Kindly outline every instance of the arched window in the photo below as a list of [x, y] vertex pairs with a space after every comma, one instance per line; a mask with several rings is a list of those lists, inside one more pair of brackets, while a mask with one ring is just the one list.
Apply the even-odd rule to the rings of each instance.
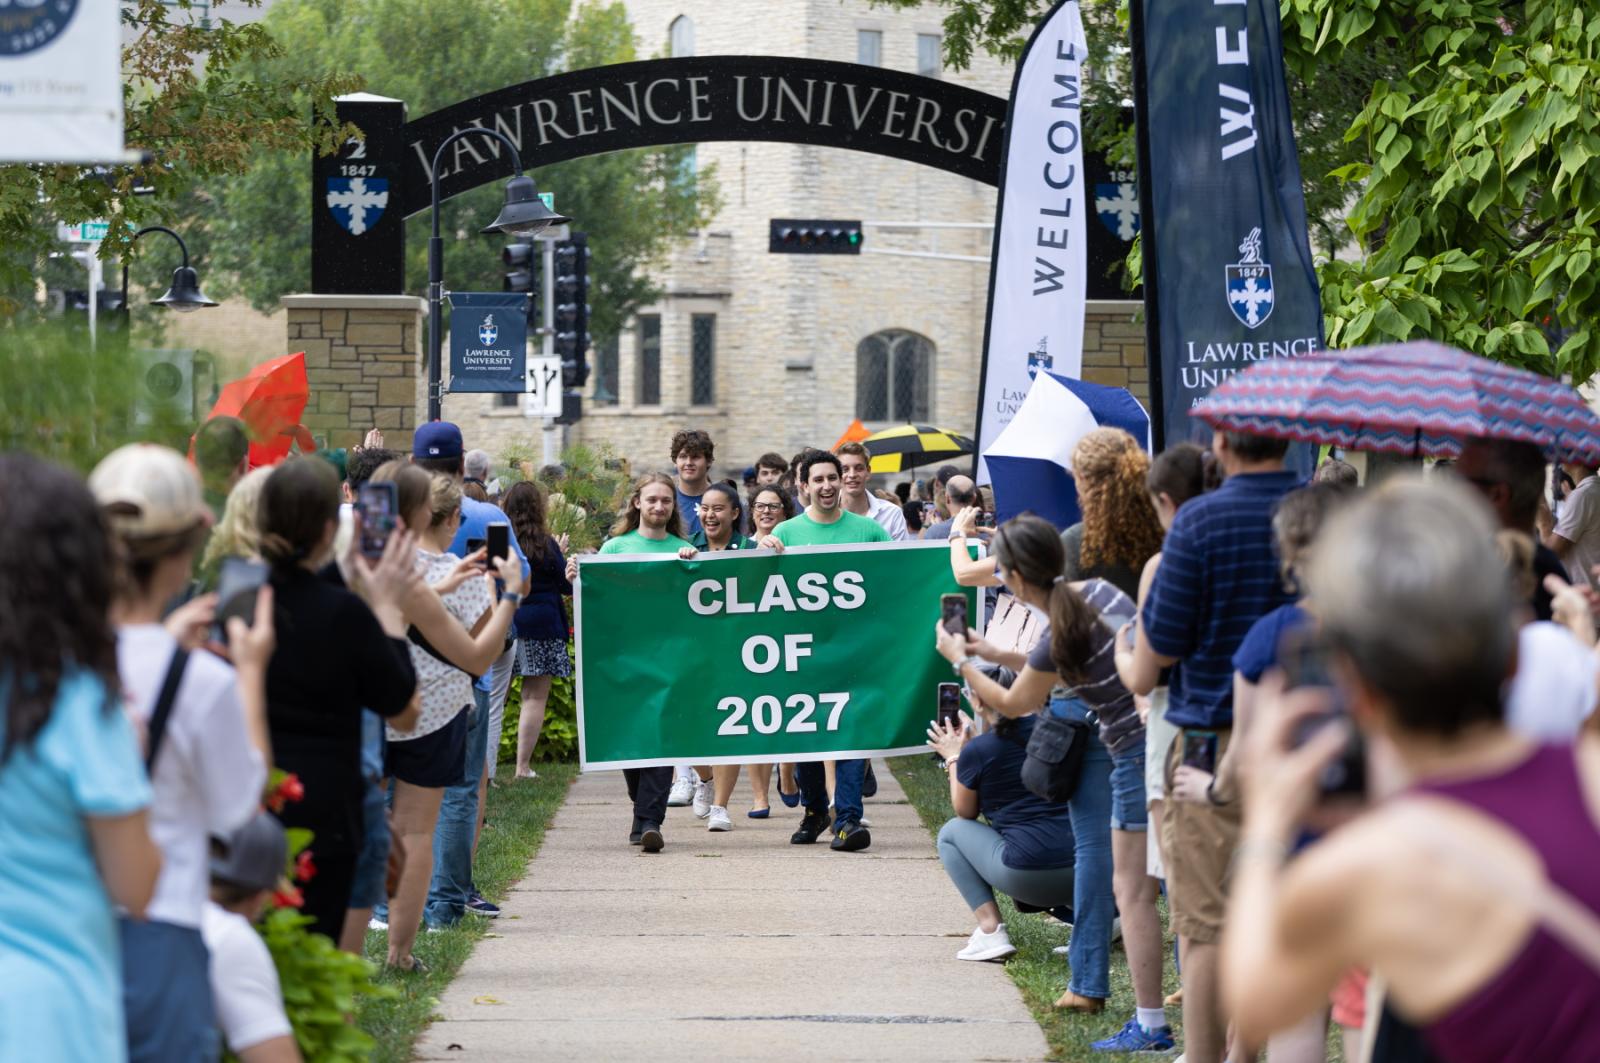
[[691, 57], [695, 55], [694, 23], [688, 16], [679, 16], [670, 23], [669, 30], [669, 49], [670, 57], [676, 58]]
[[917, 334], [902, 330], [893, 329], [877, 332], [863, 339], [857, 347], [857, 416], [864, 421], [925, 422], [931, 420], [931, 381], [935, 348], [931, 341]]

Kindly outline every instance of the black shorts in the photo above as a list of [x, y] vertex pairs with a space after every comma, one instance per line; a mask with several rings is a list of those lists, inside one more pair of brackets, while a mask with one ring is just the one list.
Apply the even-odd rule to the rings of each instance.
[[466, 751], [470, 722], [469, 705], [442, 728], [422, 737], [405, 740], [390, 739], [386, 742], [385, 757], [386, 774], [396, 779], [418, 787], [444, 788], [464, 783], [466, 776]]

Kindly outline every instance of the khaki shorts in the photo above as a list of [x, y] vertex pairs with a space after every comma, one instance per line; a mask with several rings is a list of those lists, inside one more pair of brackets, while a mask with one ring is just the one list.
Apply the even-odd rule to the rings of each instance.
[[[1173, 925], [1179, 934], [1199, 944], [1219, 942], [1225, 915], [1231, 863], [1240, 836], [1241, 802], [1236, 798], [1223, 806], [1169, 799], [1164, 805], [1162, 831], [1166, 862], [1166, 878]], [[1165, 787], [1170, 794], [1175, 773], [1182, 760], [1183, 736], [1191, 729], [1181, 729], [1166, 758]], [[1219, 761], [1232, 736], [1228, 729], [1217, 729]]]

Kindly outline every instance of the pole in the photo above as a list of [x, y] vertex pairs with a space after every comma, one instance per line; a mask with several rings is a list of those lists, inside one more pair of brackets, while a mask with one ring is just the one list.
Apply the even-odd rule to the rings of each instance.
[[439, 173], [445, 149], [456, 140], [469, 134], [478, 133], [498, 139], [508, 150], [514, 168], [513, 175], [522, 175], [523, 169], [517, 147], [508, 137], [494, 129], [475, 126], [456, 131], [442, 141], [434, 155], [430, 172], [431, 200], [431, 234], [429, 244], [429, 272], [427, 293], [429, 318], [428, 375], [428, 420], [435, 421], [442, 419], [442, 313], [443, 282], [442, 271], [443, 245], [439, 217], [441, 198]]
[[1152, 425], [1151, 438], [1152, 454], [1165, 449], [1166, 412], [1162, 370], [1158, 264], [1155, 231], [1156, 226], [1151, 175], [1152, 151], [1149, 133], [1148, 86], [1144, 25], [1146, 0], [1129, 0], [1131, 58], [1135, 108], [1136, 142], [1141, 223], [1139, 240], [1142, 254], [1146, 346]]
[[[541, 239], [543, 266], [544, 327], [542, 338], [542, 353], [545, 358], [555, 357], [554, 339], [555, 333], [554, 259], [555, 243], [554, 239]], [[558, 464], [560, 459], [560, 428], [552, 418], [544, 417], [542, 429], [543, 464], [548, 465]]]

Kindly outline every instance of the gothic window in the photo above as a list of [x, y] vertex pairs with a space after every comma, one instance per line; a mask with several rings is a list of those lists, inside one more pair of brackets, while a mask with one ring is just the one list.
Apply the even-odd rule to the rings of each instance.
[[640, 314], [637, 318], [637, 366], [635, 404], [643, 406], [661, 405], [661, 320], [659, 314]]
[[931, 418], [931, 381], [935, 347], [927, 338], [904, 330], [885, 330], [864, 338], [857, 347], [857, 388], [856, 411], [860, 420], [878, 422], [928, 422]]
[[669, 29], [669, 55], [674, 58], [691, 57], [695, 55], [695, 31], [693, 21], [686, 16], [679, 16], [671, 22]]
[[715, 399], [716, 314], [692, 314], [691, 319], [691, 389], [690, 404], [696, 406], [714, 406]]

